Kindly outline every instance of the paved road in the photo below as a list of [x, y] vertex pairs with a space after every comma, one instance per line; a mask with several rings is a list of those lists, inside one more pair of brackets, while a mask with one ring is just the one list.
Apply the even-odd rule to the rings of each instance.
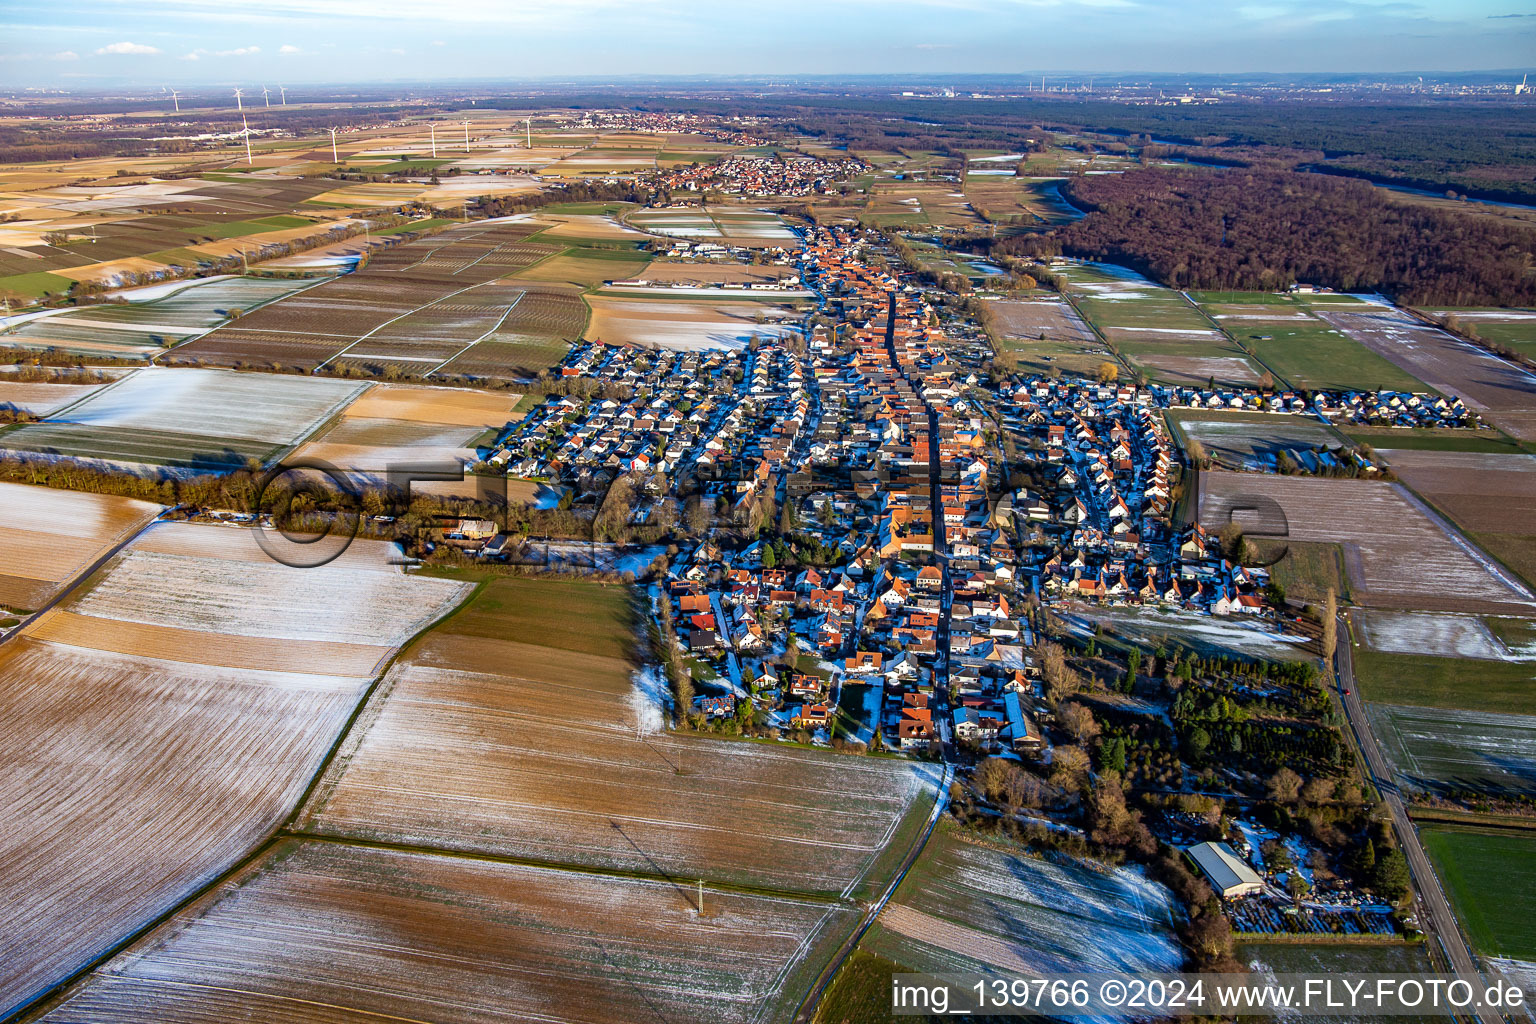
[[813, 1017], [826, 989], [836, 977], [847, 958], [858, 946], [864, 936], [886, 906], [925, 848], [940, 818], [948, 805], [948, 791], [954, 776], [954, 767], [946, 762], [939, 780], [934, 804], [923, 832], [908, 852], [899, 871], [881, 895], [867, 909], [856, 932], [847, 940], [803, 1000], [794, 1018], [797, 1024], [807, 1024]]
[[[1345, 692], [1338, 694], [1369, 773], [1389, 811], [1413, 879], [1419, 923], [1428, 940], [1431, 952], [1438, 962], [1443, 957], [1453, 972], [1476, 977], [1480, 973], [1453, 911], [1410, 818], [1390, 763], [1382, 753], [1373, 733], [1353, 674], [1352, 647], [1347, 621], [1341, 613], [1339, 617], [1338, 642], [1335, 661], [1340, 684]], [[1485, 1024], [1501, 1024], [1504, 1018], [1490, 1010], [1483, 1010], [1476, 1017]]]

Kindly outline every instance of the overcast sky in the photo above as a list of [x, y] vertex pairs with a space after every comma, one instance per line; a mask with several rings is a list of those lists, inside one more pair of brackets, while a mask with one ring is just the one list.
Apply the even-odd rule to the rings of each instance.
[[44, 86], [245, 84], [353, 81], [690, 74], [789, 74], [1092, 71], [1450, 71], [1522, 67], [1536, 54], [1536, 17], [1529, 0], [933, 0], [790, 0], [780, 3], [677, 0], [246, 0], [52, 0], [46, 3], [0, 4], [0, 87]]

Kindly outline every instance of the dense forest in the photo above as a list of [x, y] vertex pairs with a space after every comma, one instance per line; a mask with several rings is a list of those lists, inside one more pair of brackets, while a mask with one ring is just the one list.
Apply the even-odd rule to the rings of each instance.
[[1525, 306], [1536, 303], [1536, 275], [1531, 271], [1536, 229], [1397, 202], [1363, 182], [1312, 174], [1247, 169], [1218, 171], [1143, 168], [1119, 175], [1080, 176], [1064, 187], [1064, 193], [1089, 216], [1046, 236], [1024, 236], [999, 243], [996, 252], [1033, 255], [1065, 254], [1123, 262], [1174, 288], [1272, 290], [1300, 281], [1345, 290], [1375, 290], [1412, 304]]

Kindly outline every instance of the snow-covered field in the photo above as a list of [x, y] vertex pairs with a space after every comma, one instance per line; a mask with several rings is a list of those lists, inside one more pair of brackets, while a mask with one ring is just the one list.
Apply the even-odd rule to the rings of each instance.
[[1239, 616], [1219, 617], [1180, 611], [1151, 608], [1084, 608], [1063, 614], [1062, 618], [1075, 635], [1092, 636], [1095, 623], [1100, 623], [1120, 636], [1142, 645], [1155, 646], [1167, 638], [1198, 648], [1214, 648], [1240, 654], [1281, 659], [1311, 656], [1307, 637], [1276, 632], [1271, 625]]
[[9, 738], [0, 747], [0, 891], [6, 892], [7, 912], [0, 921], [0, 1015], [85, 965], [240, 859], [276, 825], [296, 802], [363, 692], [367, 680], [211, 668], [55, 646], [24, 638], [0, 652], [0, 678], [6, 679], [6, 698], [0, 701], [0, 731]]
[[1172, 932], [1173, 906], [1169, 892], [1132, 868], [1097, 870], [1076, 864], [1043, 860], [1001, 847], [972, 844], [943, 831], [936, 835], [877, 923], [886, 934], [877, 937], [873, 948], [914, 969], [936, 972], [996, 971], [1029, 972], [1173, 971], [1182, 964], [1183, 954]]
[[68, 411], [58, 422], [101, 427], [171, 431], [217, 438], [243, 438], [290, 445], [367, 388], [366, 383], [310, 377], [245, 373], [216, 369], [148, 367], [114, 383]]
[[311, 569], [297, 569], [275, 562], [240, 562], [132, 549], [98, 584], [73, 604], [71, 610], [81, 615], [166, 626], [194, 631], [295, 640], [393, 646], [409, 638], [461, 599], [471, 585], [450, 581], [406, 576], [398, 572], [337, 563]]
[[1500, 714], [1441, 708], [1415, 707], [1371, 703], [1366, 706], [1375, 732], [1398, 773], [1411, 785], [1479, 789], [1488, 787], [1536, 794], [1536, 716]]
[[148, 1006], [161, 1024], [219, 1021], [708, 1021], [735, 1024], [788, 1020], [819, 969], [857, 921], [853, 908], [818, 901], [705, 889], [702, 915], [693, 881], [622, 878], [408, 852], [288, 840], [216, 892], [209, 902], [177, 916], [143, 944], [105, 966], [45, 1021], [141, 1024]]
[[1369, 647], [1384, 652], [1486, 660], [1531, 660], [1532, 656], [1513, 651], [1504, 645], [1479, 617], [1467, 614], [1410, 612], [1371, 610], [1360, 614], [1363, 637]]

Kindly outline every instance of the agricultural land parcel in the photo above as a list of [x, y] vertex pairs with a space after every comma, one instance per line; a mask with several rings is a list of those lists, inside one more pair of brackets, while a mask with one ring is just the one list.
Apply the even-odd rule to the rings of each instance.
[[1033, 857], [1021, 847], [1001, 841], [970, 839], [946, 823], [935, 834], [859, 947], [912, 970], [934, 972], [1176, 971], [1183, 954], [1173, 934], [1172, 898], [1163, 888], [1132, 869], [1098, 870], [1066, 860], [1058, 862]]
[[1114, 358], [1068, 303], [1056, 298], [1033, 299], [996, 299], [989, 302], [1003, 350], [1016, 356], [1022, 373], [1047, 373], [1052, 369], [1093, 375], [1100, 364]]
[[249, 458], [264, 462], [296, 443], [345, 406], [368, 385], [352, 381], [195, 368], [146, 367], [120, 379], [45, 420], [0, 431], [0, 447], [26, 452], [116, 463], [217, 469], [243, 465]]
[[177, 350], [174, 361], [204, 360], [229, 365], [283, 365], [310, 368], [334, 362], [355, 363], [381, 372], [393, 365], [420, 374], [435, 372], [504, 377], [530, 374], [557, 361], [580, 333], [586, 314], [576, 285], [511, 279], [522, 269], [564, 251], [564, 247], [525, 241], [540, 226], [529, 219], [474, 223], [408, 242], [376, 254], [365, 269], [264, 308]]
[[0, 482], [0, 606], [15, 609], [37, 609], [55, 596], [64, 585], [162, 511], [159, 505], [119, 497], [67, 491]]
[[1528, 309], [1481, 308], [1442, 308], [1425, 311], [1434, 316], [1453, 316], [1459, 324], [1461, 330], [1474, 332], [1476, 337], [1484, 341], [1503, 345], [1520, 353], [1530, 359], [1536, 359], [1536, 310]]
[[[657, 1014], [735, 1021], [783, 1020], [855, 920], [856, 908], [836, 893], [868, 895], [883, 884], [926, 818], [931, 781], [912, 763], [664, 735], [658, 710], [636, 691], [630, 654], [635, 635], [630, 589], [578, 583], [493, 580], [470, 603], [420, 640], [367, 705], [295, 827], [299, 829], [80, 982], [45, 1019], [137, 1020], [148, 1001], [164, 1021], [276, 1015], [302, 1004], [306, 1018], [338, 1022], [381, 1013], [444, 1021], [551, 1019], [634, 1020]], [[798, 883], [813, 893], [743, 891], [753, 883]], [[557, 861], [545, 867], [511, 862], [510, 856]], [[622, 865], [623, 876], [591, 872], [599, 864]], [[695, 879], [704, 877], [704, 913], [699, 914]], [[741, 879], [723, 891], [712, 882]]]
[[331, 428], [297, 450], [298, 459], [319, 459], [361, 478], [379, 479], [392, 464], [449, 460], [475, 461], [474, 442], [489, 431], [497, 431], [518, 417], [513, 410], [522, 396], [502, 391], [485, 391], [409, 385], [384, 384], [375, 386], [347, 408]]
[[631, 344], [647, 347], [687, 350], [745, 348], [753, 337], [771, 338], [794, 334], [801, 329], [790, 308], [745, 301], [692, 301], [685, 299], [603, 296], [589, 296], [592, 315], [584, 337], [611, 345]]
[[[1399, 485], [1378, 481], [1229, 473], [1217, 471], [1200, 474], [1200, 521], [1213, 531], [1234, 518], [1254, 535], [1342, 545], [1355, 601], [1368, 607], [1476, 612], [1528, 616], [1536, 607], [1528, 588], [1477, 550]], [[1254, 508], [1256, 498], [1261, 506], [1254, 514], [1242, 510]]]
[[1073, 263], [1057, 269], [1076, 308], [1126, 359], [1145, 369], [1151, 379], [1170, 384], [1206, 383], [1209, 379], [1228, 384], [1251, 384], [1259, 380], [1264, 371], [1178, 292], [1164, 288], [1127, 269], [1104, 264]]
[[[125, 271], [163, 273], [173, 267], [191, 268], [244, 247], [253, 251], [265, 242], [324, 236], [334, 225], [331, 213], [308, 218], [291, 216], [294, 207], [335, 184], [321, 179], [192, 178], [164, 181], [138, 179], [76, 184], [95, 167], [103, 179], [129, 168], [117, 161], [73, 161], [13, 168], [0, 173], [0, 213], [19, 218], [0, 227], [0, 296], [27, 301], [48, 292], [61, 295], [76, 280], [108, 281]], [[148, 172], [163, 166], [163, 160], [131, 160], [131, 164]], [[49, 245], [42, 237], [55, 232], [70, 236], [62, 245]]]
[[1483, 954], [1510, 958], [1527, 962], [1536, 961], [1536, 834], [1528, 832], [1500, 833], [1429, 825], [1421, 830], [1424, 845], [1457, 909], [1474, 947]]
[[1468, 406], [1516, 439], [1536, 442], [1536, 375], [1440, 329], [1425, 324], [1396, 307], [1368, 306], [1357, 309], [1344, 307], [1319, 313], [1332, 325], [1441, 393], [1459, 396]]
[[1320, 316], [1319, 310], [1351, 308], [1358, 302], [1350, 295], [1293, 296], [1275, 293], [1208, 293], [1195, 296], [1201, 303], [1201, 309], [1248, 350], [1283, 383], [1298, 389], [1428, 391], [1424, 384], [1377, 353], [1371, 351]]
[[409, 579], [387, 562], [387, 546], [362, 541], [323, 569], [293, 570], [265, 558], [248, 531], [164, 523], [147, 532], [68, 603], [44, 615], [0, 651], [0, 673], [8, 682], [0, 725], [14, 740], [0, 756], [0, 785], [8, 829], [0, 841], [0, 885], [18, 901], [0, 925], [0, 1010], [7, 1012], [100, 955], [245, 856], [291, 811], [361, 698], [375, 667], [399, 644], [461, 599], [466, 587], [449, 581]]
[[233, 314], [248, 312], [316, 282], [225, 277], [187, 283], [169, 294], [147, 301], [93, 305], [65, 310], [29, 320], [0, 333], [0, 345], [15, 348], [48, 350], [112, 358], [147, 358], [227, 323]]
[[921, 795], [932, 787], [921, 765], [876, 758], [844, 758], [773, 745], [723, 742], [656, 732], [660, 716], [636, 703], [632, 665], [627, 656], [631, 629], [628, 591], [581, 584], [496, 580], [397, 663], [357, 724], [302, 817], [306, 830], [326, 835], [486, 852], [535, 860], [820, 893], [861, 892], [878, 884], [886, 856], [923, 815]]
[[139, 1022], [150, 1004], [163, 1024], [221, 1019], [285, 1020], [301, 1006], [303, 1020], [332, 1023], [379, 1018], [445, 1022], [705, 1020], [746, 1023], [788, 1019], [815, 970], [852, 926], [854, 911], [840, 905], [788, 897], [706, 891], [704, 914], [697, 913], [694, 888], [665, 881], [575, 873], [485, 860], [288, 839], [139, 945], [95, 974], [44, 1021]]
[[1465, 531], [1474, 541], [1531, 584], [1536, 585], [1536, 456], [1519, 453], [1508, 454], [1403, 450], [1389, 449], [1389, 438], [1381, 443], [1383, 454], [1395, 472], [1411, 488]]

